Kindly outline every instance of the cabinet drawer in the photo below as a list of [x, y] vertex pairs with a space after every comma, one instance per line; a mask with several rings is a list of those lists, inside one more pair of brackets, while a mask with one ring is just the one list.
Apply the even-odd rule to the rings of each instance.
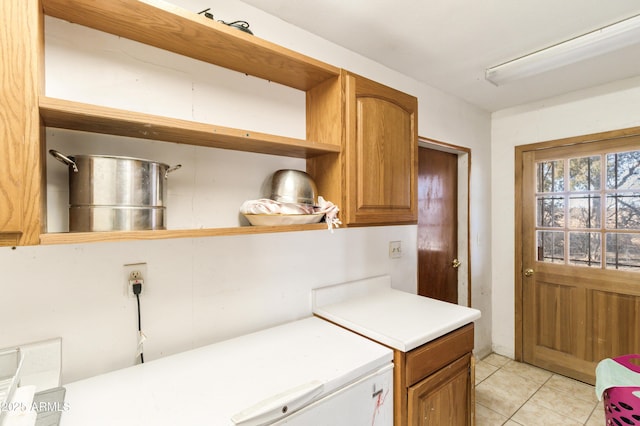
[[456, 360], [465, 354], [473, 350], [474, 340], [474, 324], [472, 323], [465, 326], [411, 351], [406, 356], [406, 386], [409, 387], [438, 370]]

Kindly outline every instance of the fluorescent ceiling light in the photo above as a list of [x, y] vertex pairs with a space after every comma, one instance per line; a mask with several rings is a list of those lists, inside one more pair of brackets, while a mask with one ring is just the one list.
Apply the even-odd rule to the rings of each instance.
[[551, 70], [617, 50], [624, 47], [640, 43], [640, 14], [633, 17], [569, 40], [535, 52], [491, 68], [486, 69], [485, 78], [497, 86], [516, 80], [535, 75]]

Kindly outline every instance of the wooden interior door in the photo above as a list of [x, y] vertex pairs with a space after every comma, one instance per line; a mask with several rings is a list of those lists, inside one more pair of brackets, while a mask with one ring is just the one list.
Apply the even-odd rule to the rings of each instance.
[[458, 155], [424, 147], [420, 147], [418, 155], [418, 294], [453, 303], [458, 303], [458, 237]]
[[595, 367], [601, 359], [640, 351], [640, 136], [633, 136], [522, 152], [522, 355], [525, 362], [593, 384], [595, 380]]

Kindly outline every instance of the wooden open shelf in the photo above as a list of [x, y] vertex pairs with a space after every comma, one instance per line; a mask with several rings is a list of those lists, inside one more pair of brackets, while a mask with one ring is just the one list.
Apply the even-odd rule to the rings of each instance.
[[233, 150], [277, 155], [300, 158], [309, 158], [323, 154], [340, 152], [340, 146], [284, 137], [238, 129], [129, 111], [45, 97], [41, 97], [39, 103], [40, 113], [44, 126], [123, 136]]
[[340, 69], [259, 38], [197, 14], [158, 0], [132, 1], [128, 0], [41, 0], [44, 14], [129, 39], [216, 65], [306, 91], [331, 78], [340, 75]]
[[[218, 148], [302, 158], [308, 158], [323, 154], [340, 152], [340, 146], [310, 142], [301, 140], [183, 120], [46, 97], [41, 97], [39, 101], [40, 115], [44, 126], [99, 133]], [[245, 226], [222, 228], [140, 231], [84, 232], [70, 233], [46, 233], [40, 235], [40, 244], [72, 244], [94, 242], [165, 239], [170, 238], [188, 238], [214, 236], [235, 235], [326, 229], [326, 223], [317, 224], [280, 226]]]
[[[227, 127], [42, 96], [37, 93], [45, 93], [43, 76], [44, 40], [43, 16], [50, 16], [138, 42], [307, 92], [314, 88], [339, 78], [340, 69], [205, 17], [159, 0], [40, 0], [27, 3], [29, 14], [37, 14], [37, 23], [29, 16], [10, 10], [17, 23], [12, 27], [18, 35], [9, 42], [0, 42], [27, 56], [25, 68], [33, 80], [32, 90], [19, 106], [34, 115], [15, 125], [20, 132], [42, 133], [42, 126], [175, 143], [307, 159], [325, 158], [327, 154], [341, 154], [341, 143], [323, 143]], [[32, 191], [24, 194], [24, 206], [30, 207], [19, 212], [26, 219], [6, 241], [0, 238], [0, 245], [71, 244], [106, 241], [148, 240], [298, 231], [327, 229], [325, 224], [278, 226], [241, 226], [230, 228], [218, 228], [117, 232], [47, 233], [42, 231], [46, 226], [45, 181], [43, 161], [46, 144], [43, 137], [26, 139], [32, 142], [23, 164], [33, 164]], [[21, 171], [22, 165], [12, 165]]]
[[96, 242], [107, 242], [139, 240], [150, 240], [174, 238], [191, 238], [217, 236], [247, 235], [251, 234], [288, 232], [312, 230], [324, 230], [328, 232], [326, 223], [316, 223], [318, 224], [271, 226], [248, 226], [225, 228], [190, 229], [178, 230], [127, 231], [93, 232], [57, 233], [40, 234], [40, 244], [44, 245], [63, 244], [72, 244]]

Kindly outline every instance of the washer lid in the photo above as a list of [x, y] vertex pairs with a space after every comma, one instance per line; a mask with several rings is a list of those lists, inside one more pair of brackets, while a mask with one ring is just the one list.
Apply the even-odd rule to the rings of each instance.
[[315, 317], [297, 321], [132, 367], [68, 384], [65, 401], [70, 410], [63, 413], [61, 425], [161, 425], [196, 424], [233, 425], [231, 417], [277, 396], [299, 390], [304, 405], [336, 390], [393, 361], [392, 350], [342, 328]]

